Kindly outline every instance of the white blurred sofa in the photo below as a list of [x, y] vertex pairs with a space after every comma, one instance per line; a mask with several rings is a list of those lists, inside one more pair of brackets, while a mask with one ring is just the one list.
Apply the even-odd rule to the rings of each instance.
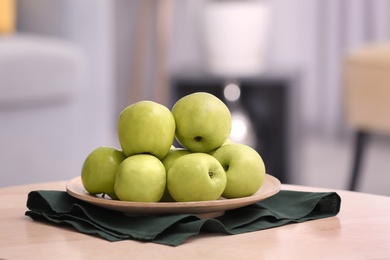
[[113, 16], [111, 0], [17, 0], [17, 29], [14, 35], [0, 37], [0, 187], [30, 183], [63, 180], [67, 180], [79, 175], [83, 161], [90, 151], [100, 145], [117, 146], [115, 135], [116, 130], [114, 109], [115, 87], [114, 83], [112, 21]]
[[67, 179], [78, 173], [80, 153], [79, 145], [83, 145], [81, 133], [77, 131], [80, 121], [82, 121], [83, 113], [80, 109], [80, 96], [86, 83], [87, 63], [83, 51], [75, 44], [60, 39], [22, 34], [13, 35], [0, 37], [0, 186], [5, 186], [53, 180]]

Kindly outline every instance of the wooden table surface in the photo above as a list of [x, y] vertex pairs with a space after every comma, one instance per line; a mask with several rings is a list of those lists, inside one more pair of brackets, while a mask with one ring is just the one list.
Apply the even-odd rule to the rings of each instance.
[[[381, 196], [345, 191], [335, 191], [342, 197], [341, 212], [335, 217], [288, 225], [261, 231], [237, 235], [204, 234], [191, 238], [181, 245], [175, 247], [129, 240], [117, 242], [108, 242], [102, 239], [79, 233], [71, 228], [55, 226], [34, 221], [24, 215], [26, 209], [27, 193], [32, 190], [65, 190], [66, 182], [56, 182], [10, 187], [0, 189], [0, 259], [170, 259], [309, 259], [390, 259], [390, 197]], [[287, 185], [282, 185], [282, 189], [306, 191], [331, 191], [326, 189]]]

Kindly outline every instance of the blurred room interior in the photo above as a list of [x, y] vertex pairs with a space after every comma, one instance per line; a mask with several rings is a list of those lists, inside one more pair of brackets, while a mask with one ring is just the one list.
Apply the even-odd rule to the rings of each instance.
[[[270, 172], [286, 183], [341, 189], [349, 188], [354, 150], [354, 129], [346, 119], [344, 88], [344, 59], [349, 52], [369, 44], [390, 42], [390, 2], [385, 0], [322, 1], [318, 0], [200, 0], [196, 1], [184, 0], [94, 0], [15, 0], [13, 13], [11, 0], [0, 0], [0, 77], [0, 187], [32, 182], [66, 180], [79, 175], [83, 160], [91, 150], [101, 145], [119, 147], [116, 135], [116, 121], [121, 110], [130, 104], [143, 99], [153, 100], [170, 107], [179, 96], [195, 91], [208, 91], [222, 98], [231, 108], [233, 119], [232, 140], [252, 145], [262, 155]], [[365, 192], [390, 196], [390, 135], [380, 132], [371, 133], [361, 163], [361, 175], [356, 190]], [[33, 69], [43, 74], [30, 75]]]

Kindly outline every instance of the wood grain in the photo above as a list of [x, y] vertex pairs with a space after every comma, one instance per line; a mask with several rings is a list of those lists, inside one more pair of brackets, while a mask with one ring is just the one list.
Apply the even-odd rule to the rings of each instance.
[[[337, 191], [342, 199], [341, 212], [335, 217], [322, 219], [265, 230], [232, 236], [213, 234], [204, 234], [191, 238], [182, 245], [175, 247], [164, 246], [152, 243], [145, 243], [134, 241], [108, 242], [100, 238], [86, 235], [77, 232], [70, 228], [60, 227], [33, 221], [25, 216], [27, 195], [29, 191], [49, 189], [65, 191], [67, 181], [66, 182], [42, 183], [0, 189], [0, 258], [5, 259], [123, 259], [129, 258], [134, 259], [231, 259], [390, 259], [390, 197], [381, 196], [345, 191]], [[306, 191], [331, 191], [326, 189], [287, 185], [282, 185], [282, 189]]]

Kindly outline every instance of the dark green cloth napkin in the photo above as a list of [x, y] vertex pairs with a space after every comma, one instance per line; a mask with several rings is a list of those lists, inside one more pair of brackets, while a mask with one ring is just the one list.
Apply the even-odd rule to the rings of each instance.
[[201, 219], [194, 215], [183, 214], [179, 215], [139, 216], [127, 216], [122, 213], [102, 208], [74, 198], [62, 191], [39, 190], [41, 191], [31, 191], [28, 195], [27, 205], [28, 209], [25, 214], [34, 220], [52, 223], [59, 225], [70, 225], [82, 233], [99, 236], [110, 241], [116, 241], [130, 239], [153, 242], [167, 245], [176, 246], [181, 244], [188, 238], [203, 232], [210, 232], [228, 234], [232, 235], [280, 226], [291, 223], [296, 223], [338, 215], [340, 208], [341, 200], [338, 194], [334, 192], [305, 192], [281, 190], [278, 194], [264, 200], [245, 207], [228, 211], [223, 215], [214, 219]]

